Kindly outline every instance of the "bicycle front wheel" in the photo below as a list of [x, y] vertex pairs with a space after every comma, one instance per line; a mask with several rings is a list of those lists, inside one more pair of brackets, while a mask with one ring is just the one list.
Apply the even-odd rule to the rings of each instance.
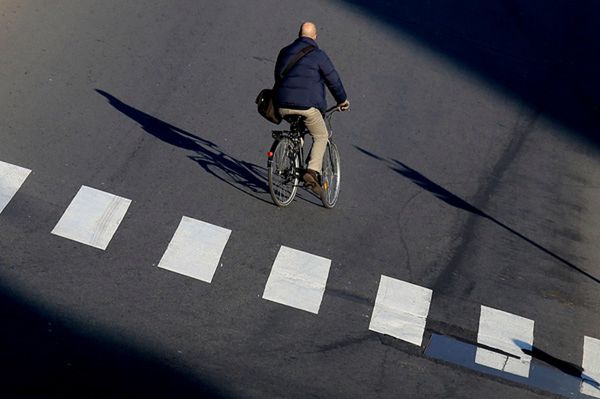
[[323, 161], [322, 176], [322, 181], [323, 193], [321, 197], [323, 204], [326, 208], [333, 208], [338, 200], [341, 180], [340, 157], [337, 147], [333, 142], [329, 141], [326, 150]]
[[290, 204], [293, 200], [297, 192], [299, 179], [298, 177], [299, 161], [298, 155], [293, 150], [293, 144], [291, 140], [287, 138], [282, 138], [275, 146], [272, 156], [268, 164], [268, 182], [270, 194], [273, 201], [277, 206], [284, 207]]

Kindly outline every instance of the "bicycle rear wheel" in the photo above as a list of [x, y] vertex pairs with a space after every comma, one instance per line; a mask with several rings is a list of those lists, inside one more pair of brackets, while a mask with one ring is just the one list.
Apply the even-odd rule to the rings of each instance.
[[270, 158], [268, 163], [268, 179], [269, 191], [272, 199], [275, 204], [280, 207], [284, 207], [290, 204], [293, 200], [296, 194], [298, 187], [298, 178], [299, 160], [298, 156], [293, 150], [293, 144], [291, 140], [287, 138], [283, 138], [276, 143], [271, 160]]
[[323, 193], [321, 197], [323, 205], [327, 208], [333, 208], [338, 200], [341, 180], [340, 157], [337, 147], [332, 141], [328, 141], [327, 148], [323, 159], [322, 180]]

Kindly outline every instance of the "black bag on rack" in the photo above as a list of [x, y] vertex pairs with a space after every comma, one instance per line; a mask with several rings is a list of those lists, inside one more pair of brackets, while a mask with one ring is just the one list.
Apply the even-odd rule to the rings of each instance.
[[271, 122], [277, 124], [281, 122], [282, 118], [276, 108], [275, 108], [273, 99], [274, 95], [274, 89], [262, 89], [258, 95], [255, 101], [257, 105], [259, 114]]

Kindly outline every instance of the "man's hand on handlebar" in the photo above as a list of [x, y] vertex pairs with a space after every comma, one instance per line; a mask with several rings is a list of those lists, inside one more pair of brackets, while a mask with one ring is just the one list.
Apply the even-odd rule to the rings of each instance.
[[347, 100], [345, 100], [345, 101], [337, 105], [338, 109], [341, 111], [345, 111], [349, 109], [350, 107], [350, 102]]

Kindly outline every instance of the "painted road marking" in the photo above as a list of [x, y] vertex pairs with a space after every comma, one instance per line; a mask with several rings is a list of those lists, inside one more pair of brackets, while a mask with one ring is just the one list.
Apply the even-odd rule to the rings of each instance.
[[481, 305], [481, 312], [477, 342], [486, 346], [500, 350], [514, 356], [509, 356], [482, 348], [477, 348], [475, 362], [482, 365], [524, 377], [528, 377], [530, 368], [531, 356], [524, 353], [522, 349], [531, 351], [533, 344], [534, 321], [523, 317]]
[[105, 250], [125, 215], [130, 204], [131, 200], [85, 186], [82, 186], [53, 230], [53, 234], [101, 249]]
[[325, 258], [283, 246], [281, 246], [274, 263], [264, 291], [263, 298], [275, 302], [313, 313], [318, 314], [320, 306], [325, 289], [331, 261]]
[[421, 345], [432, 298], [432, 290], [406, 282], [382, 275], [369, 328], [370, 330], [389, 335], [416, 345]]
[[231, 234], [230, 230], [184, 216], [181, 221], [158, 266], [158, 267], [210, 283], [214, 275], [225, 247]]
[[600, 398], [600, 340], [591, 337], [585, 336], [584, 341], [583, 359], [582, 366], [583, 367], [582, 380], [580, 391], [582, 393], [593, 397]]
[[529, 376], [524, 377], [474, 363], [478, 344], [472, 344], [447, 336], [432, 333], [425, 352], [426, 356], [455, 364], [482, 373], [550, 392], [562, 397], [583, 399], [584, 395], [579, 394], [582, 379], [577, 374], [570, 370], [562, 369], [556, 364], [551, 364], [544, 361], [532, 361]]
[[1, 213], [22, 185], [31, 172], [31, 170], [15, 165], [0, 161], [0, 213]]

